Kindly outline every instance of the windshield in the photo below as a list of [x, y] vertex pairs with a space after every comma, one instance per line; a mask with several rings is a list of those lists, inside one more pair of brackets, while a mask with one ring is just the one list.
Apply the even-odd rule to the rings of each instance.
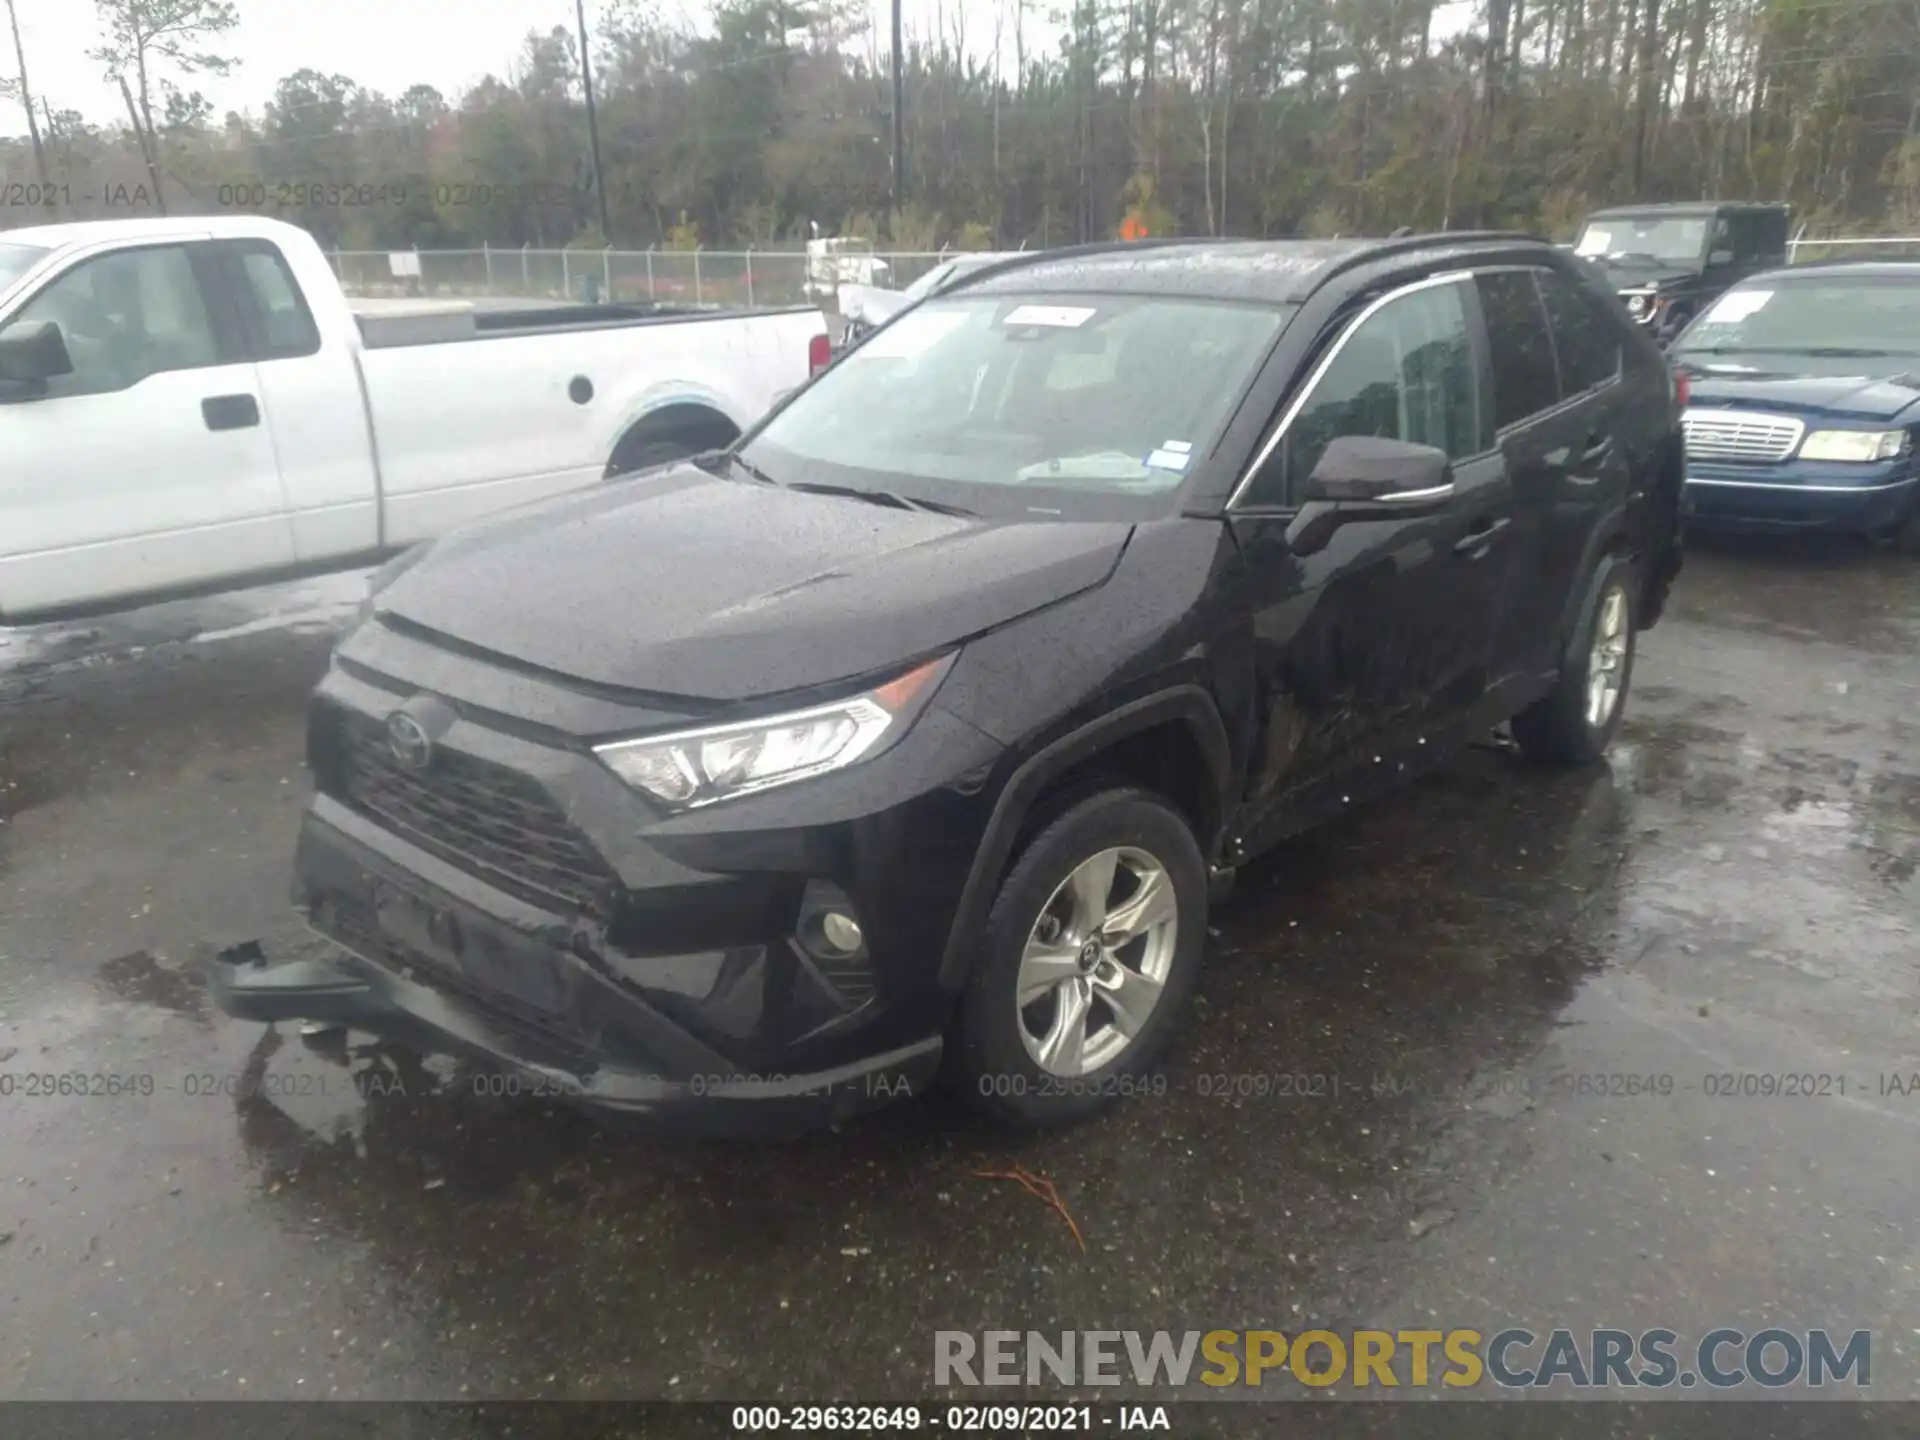
[[1191, 462], [1205, 453], [1286, 317], [1282, 308], [1144, 296], [989, 297], [963, 294], [926, 301], [853, 351], [769, 421], [741, 452], [777, 483], [806, 482], [907, 492], [932, 488], [934, 496], [971, 507], [1001, 499], [1044, 512], [1075, 496], [1154, 497], [1178, 489]]
[[1707, 221], [1703, 218], [1615, 217], [1589, 222], [1576, 244], [1574, 253], [1590, 259], [1633, 260], [1697, 265], [1704, 251]]
[[1674, 353], [1711, 368], [1778, 370], [1782, 357], [1799, 357], [1795, 369], [1857, 374], [1891, 374], [1911, 370], [1920, 354], [1920, 274], [1913, 277], [1771, 277], [1729, 291], [1711, 306], [1676, 342]]
[[0, 242], [0, 291], [4, 289], [50, 252], [46, 248], [10, 243]]

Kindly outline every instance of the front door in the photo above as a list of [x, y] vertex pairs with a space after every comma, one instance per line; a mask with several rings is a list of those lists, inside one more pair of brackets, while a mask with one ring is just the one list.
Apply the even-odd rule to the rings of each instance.
[[[1283, 418], [1278, 443], [1228, 512], [1244, 563], [1254, 630], [1262, 733], [1250, 768], [1247, 835], [1256, 847], [1311, 818], [1327, 805], [1349, 803], [1403, 776], [1426, 748], [1435, 753], [1486, 692], [1512, 555], [1512, 495], [1503, 458], [1495, 447], [1469, 323], [1469, 280], [1417, 283], [1367, 309], [1333, 345], [1308, 389]], [[1301, 554], [1287, 539], [1307, 478], [1331, 439], [1345, 435], [1381, 436], [1434, 445], [1454, 458], [1454, 493], [1448, 504], [1427, 514], [1353, 521], [1337, 529], [1325, 547]]]
[[176, 243], [118, 250], [83, 260], [55, 277], [8, 319], [8, 327], [51, 321], [59, 326], [74, 367], [36, 396], [0, 396], [0, 616], [6, 617], [195, 585], [287, 565], [293, 550], [274, 447], [264, 421], [260, 387], [201, 243]]

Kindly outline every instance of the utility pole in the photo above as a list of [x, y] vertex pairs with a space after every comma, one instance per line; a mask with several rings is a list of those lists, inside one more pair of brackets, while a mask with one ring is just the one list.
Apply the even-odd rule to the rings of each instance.
[[590, 146], [590, 157], [602, 242], [611, 246], [612, 241], [605, 188], [589, 52], [589, 41], [584, 9], [584, 0], [576, 0], [580, 53]]
[[892, 107], [894, 207], [897, 216], [904, 206], [907, 193], [907, 178], [904, 133], [904, 74], [902, 0], [892, 0], [891, 15], [892, 77], [893, 103]]
[[6, 0], [13, 42], [16, 54], [21, 103], [26, 115], [36, 167], [37, 177], [42, 191], [43, 203], [51, 204], [46, 198], [50, 190], [50, 182], [39, 124], [35, 114], [22, 41], [15, 8], [15, 0]]

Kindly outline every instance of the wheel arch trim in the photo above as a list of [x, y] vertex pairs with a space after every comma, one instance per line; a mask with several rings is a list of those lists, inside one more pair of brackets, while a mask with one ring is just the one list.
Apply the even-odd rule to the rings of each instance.
[[949, 932], [938, 973], [941, 986], [954, 991], [964, 984], [982, 938], [995, 884], [1005, 869], [1024, 821], [1049, 783], [1080, 762], [1136, 733], [1170, 722], [1186, 725], [1197, 743], [1212, 792], [1213, 803], [1206, 834], [1197, 836], [1204, 856], [1210, 857], [1223, 823], [1232, 765], [1227, 729], [1212, 696], [1200, 685], [1188, 684], [1167, 688], [1123, 704], [1057, 737], [1023, 761], [1002, 788], [974, 855]]

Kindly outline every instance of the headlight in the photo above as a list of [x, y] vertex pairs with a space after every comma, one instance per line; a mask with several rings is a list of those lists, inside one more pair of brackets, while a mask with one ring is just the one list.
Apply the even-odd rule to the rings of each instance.
[[1876, 432], [1841, 430], [1820, 430], [1807, 435], [1800, 449], [1801, 459], [1849, 462], [1872, 462], [1893, 458], [1906, 452], [1909, 434], [1903, 430]]
[[937, 686], [953, 659], [951, 654], [921, 665], [877, 689], [838, 702], [739, 723], [596, 745], [594, 753], [622, 779], [671, 810], [687, 810], [845, 768], [872, 754], [903, 733]]
[[1624, 297], [1629, 314], [1637, 318], [1641, 317], [1647, 314], [1653, 303], [1653, 297], [1643, 294], [1635, 294]]

